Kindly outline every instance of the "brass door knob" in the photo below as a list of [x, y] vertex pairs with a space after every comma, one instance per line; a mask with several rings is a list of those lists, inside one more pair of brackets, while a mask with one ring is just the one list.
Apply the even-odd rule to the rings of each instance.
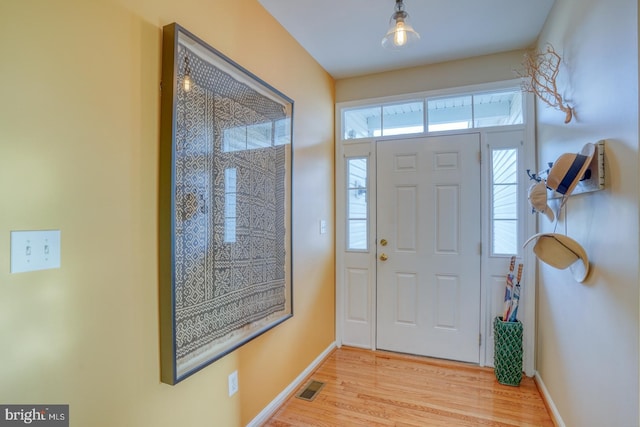
[[381, 239], [380, 241], [380, 245], [382, 246], [386, 246], [388, 243], [389, 242], [385, 239]]
[[379, 258], [382, 261], [386, 261], [388, 258], [388, 256], [384, 253], [382, 253]]

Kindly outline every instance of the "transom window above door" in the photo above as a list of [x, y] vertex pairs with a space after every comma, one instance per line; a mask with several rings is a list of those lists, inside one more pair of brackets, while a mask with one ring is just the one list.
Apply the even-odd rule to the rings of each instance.
[[512, 88], [503, 90], [442, 97], [428, 97], [421, 99], [391, 103], [383, 103], [352, 108], [347, 108], [342, 111], [342, 140], [348, 140], [383, 137], [388, 136], [418, 134], [498, 126], [505, 126], [523, 124], [523, 102], [521, 88]]

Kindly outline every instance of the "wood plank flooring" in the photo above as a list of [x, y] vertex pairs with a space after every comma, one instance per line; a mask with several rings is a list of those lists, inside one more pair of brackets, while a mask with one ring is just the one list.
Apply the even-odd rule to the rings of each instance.
[[524, 377], [519, 387], [501, 385], [496, 380], [492, 369], [462, 363], [383, 352], [343, 347], [334, 351], [309, 378], [327, 383], [311, 402], [292, 397], [266, 422], [265, 427], [305, 427], [364, 426], [368, 427], [389, 426], [403, 427], [452, 426], [554, 426], [552, 420], [532, 378]]

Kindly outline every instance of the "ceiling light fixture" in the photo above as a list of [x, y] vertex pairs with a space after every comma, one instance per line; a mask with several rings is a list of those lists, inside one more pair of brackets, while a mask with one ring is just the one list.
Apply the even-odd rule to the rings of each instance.
[[420, 39], [420, 35], [415, 31], [409, 21], [409, 16], [405, 9], [403, 0], [396, 0], [394, 11], [390, 19], [388, 31], [382, 41], [382, 47], [390, 49], [399, 49]]

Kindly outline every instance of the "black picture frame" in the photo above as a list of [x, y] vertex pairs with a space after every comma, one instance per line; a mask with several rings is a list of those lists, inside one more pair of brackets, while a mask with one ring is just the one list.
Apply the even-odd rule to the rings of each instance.
[[291, 218], [293, 151], [293, 100], [268, 84], [179, 25], [175, 23], [163, 27], [161, 102], [159, 208], [159, 293], [161, 381], [173, 385], [293, 316], [292, 251], [292, 223]]

